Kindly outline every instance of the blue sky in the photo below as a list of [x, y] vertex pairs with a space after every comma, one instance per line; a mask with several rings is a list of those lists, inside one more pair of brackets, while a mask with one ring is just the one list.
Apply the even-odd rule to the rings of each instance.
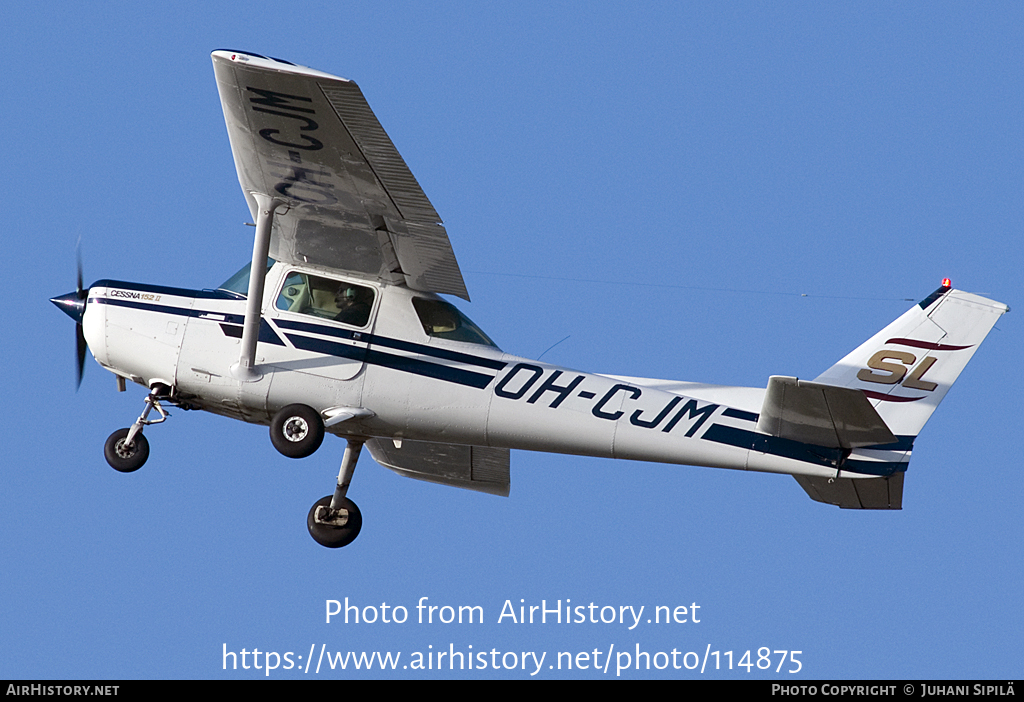
[[[107, 278], [213, 288], [250, 258], [252, 230], [231, 157], [208, 54], [233, 47], [276, 56], [356, 80], [443, 219], [474, 300], [462, 308], [508, 352], [535, 358], [561, 339], [543, 360], [595, 372], [763, 387], [769, 375], [816, 376], [947, 278], [1017, 308], [1022, 288], [1022, 49], [1020, 4], [859, 3], [842, 9], [819, 3], [301, 3], [98, 3], [85, 8], [8, 1], [0, 12], [6, 31], [2, 100], [7, 300], [2, 373], [3, 485], [0, 497], [0, 678], [249, 678], [265, 670], [223, 670], [223, 650], [291, 652], [295, 667], [270, 672], [278, 679], [358, 677], [366, 671], [302, 671], [311, 650], [402, 653], [395, 677], [529, 677], [521, 652], [548, 653], [537, 677], [614, 678], [618, 652], [723, 652], [753, 652], [753, 670], [628, 670], [624, 676], [759, 679], [1020, 677], [1024, 630], [1019, 450], [1022, 326], [1013, 312], [1001, 320], [917, 441], [900, 513], [843, 511], [813, 502], [790, 477], [518, 452], [512, 456], [512, 494], [507, 500], [399, 478], [362, 456], [349, 495], [361, 505], [365, 527], [353, 546], [333, 552], [312, 543], [303, 524], [309, 505], [332, 490], [344, 444], [330, 436], [316, 456], [292, 462], [273, 451], [265, 428], [183, 411], [148, 431], [153, 455], [139, 473], [120, 476], [103, 462], [103, 440], [138, 416], [144, 392], [115, 393], [113, 378], [89, 359], [82, 388], [74, 393], [74, 328], [47, 300], [74, 288], [74, 246], [80, 236], [87, 281]], [[699, 624], [515, 624], [498, 618], [506, 601], [619, 607], [699, 605]], [[412, 656], [450, 650], [518, 654], [516, 670], [411, 670]], [[325, 622], [325, 601], [347, 599], [353, 604], [408, 608], [405, 624]], [[480, 606], [486, 621], [472, 625], [416, 623], [421, 597], [436, 606]], [[801, 650], [798, 674], [757, 670], [757, 650]], [[557, 653], [596, 651], [588, 669], [557, 670]]]

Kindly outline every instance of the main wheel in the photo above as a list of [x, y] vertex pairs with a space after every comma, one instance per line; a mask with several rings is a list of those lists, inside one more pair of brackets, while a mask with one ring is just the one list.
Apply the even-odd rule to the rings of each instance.
[[320, 446], [324, 438], [325, 430], [323, 422], [318, 412], [310, 407], [302, 404], [293, 404], [283, 408], [274, 416], [270, 428], [270, 434], [273, 445], [282, 454], [291, 458], [303, 458], [313, 454]]
[[149, 455], [149, 447], [147, 438], [140, 432], [136, 434], [130, 447], [124, 443], [131, 429], [124, 428], [113, 432], [106, 441], [104, 448], [104, 455], [109, 465], [119, 472], [128, 473], [136, 471], [144, 465]]
[[310, 510], [307, 519], [307, 527], [312, 538], [318, 543], [329, 548], [339, 548], [350, 544], [359, 534], [362, 523], [361, 513], [355, 503], [344, 497], [341, 507], [348, 511], [348, 520], [344, 526], [334, 526], [316, 521], [316, 514], [319, 507], [329, 507], [333, 496], [326, 496], [315, 503]]

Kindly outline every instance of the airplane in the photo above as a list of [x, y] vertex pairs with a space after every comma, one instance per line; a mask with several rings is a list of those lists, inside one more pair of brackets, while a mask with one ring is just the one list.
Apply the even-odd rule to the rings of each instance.
[[954, 288], [948, 281], [813, 380], [771, 375], [764, 389], [594, 374], [507, 354], [442, 294], [470, 299], [444, 225], [354, 82], [282, 60], [238, 51], [217, 50], [212, 60], [239, 182], [256, 224], [251, 261], [217, 289], [196, 290], [104, 279], [83, 289], [80, 258], [77, 290], [51, 300], [75, 321], [79, 384], [88, 350], [124, 392], [128, 380], [147, 389], [143, 411], [131, 426], [111, 433], [104, 446], [105, 460], [119, 472], [137, 471], [150, 455], [145, 429], [168, 419], [166, 406], [209, 412], [268, 427], [273, 447], [290, 459], [314, 454], [328, 432], [347, 440], [334, 492], [314, 503], [307, 516], [307, 531], [322, 546], [341, 548], [358, 537], [363, 517], [347, 492], [363, 446], [381, 466], [407, 477], [504, 496], [510, 493], [510, 449], [791, 474], [813, 500], [849, 509], [901, 509], [905, 474], [918, 433], [1001, 315], [1010, 309], [1004, 304]]

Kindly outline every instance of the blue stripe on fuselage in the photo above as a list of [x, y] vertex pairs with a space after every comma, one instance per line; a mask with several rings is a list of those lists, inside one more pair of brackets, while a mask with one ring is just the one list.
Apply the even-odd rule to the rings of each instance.
[[[205, 310], [200, 310], [118, 298], [90, 298], [89, 302], [180, 316], [203, 319], [220, 324], [221, 329], [226, 336], [237, 338], [241, 338], [242, 325], [244, 321], [244, 316]], [[275, 331], [268, 323], [266, 319], [261, 319], [259, 341], [276, 345], [285, 346], [283, 342]]]
[[[494, 376], [418, 359], [409, 358], [362, 346], [349, 345], [297, 334], [285, 334], [289, 341], [298, 349], [355, 360], [414, 374], [482, 389], [487, 386]], [[283, 342], [273, 327], [314, 333], [374, 346], [382, 346], [494, 370], [502, 370], [507, 364], [502, 361], [361, 332], [295, 320], [275, 319], [271, 325], [265, 317], [261, 322], [259, 341], [284, 346]], [[199, 318], [218, 323], [226, 336], [240, 338], [244, 316], [140, 301], [124, 298], [106, 298], [92, 297], [90, 302], [192, 318]], [[134, 287], [123, 286], [127, 291], [180, 295], [221, 291], [194, 291], [156, 286], [140, 286], [133, 284]], [[95, 285], [115, 283], [115, 281], [100, 281]], [[216, 295], [222, 299], [236, 299], [227, 295]], [[203, 295], [204, 300], [214, 295]]]
[[300, 349], [322, 354], [362, 361], [370, 364], [482, 389], [495, 377], [484, 374], [388, 353], [365, 347], [353, 346], [296, 334], [285, 334], [290, 342]]
[[367, 343], [372, 346], [381, 346], [476, 366], [494, 370], [502, 370], [508, 364], [503, 361], [430, 346], [371, 334], [301, 321], [282, 319], [274, 319], [274, 324], [280, 328], [319, 334]]
[[245, 300], [245, 296], [227, 290], [203, 290], [187, 289], [141, 283], [103, 279], [95, 282], [89, 288], [98, 287], [113, 289], [121, 289], [139, 292], [159, 294], [164, 294], [196, 299]]
[[[836, 467], [842, 459], [845, 452], [843, 449], [817, 446], [779, 437], [772, 436], [725, 425], [713, 424], [700, 438], [734, 447], [753, 450], [758, 452], [822, 466]], [[847, 459], [840, 466], [842, 470], [866, 474], [885, 476], [906, 470], [907, 462], [853, 460]], [[915, 436], [900, 436], [897, 442], [882, 446], [864, 447], [871, 450], [911, 451]]]

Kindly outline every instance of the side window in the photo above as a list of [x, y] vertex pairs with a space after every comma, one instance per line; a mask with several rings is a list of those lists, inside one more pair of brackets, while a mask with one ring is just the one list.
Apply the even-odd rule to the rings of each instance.
[[413, 298], [412, 302], [425, 333], [430, 336], [457, 341], [480, 344], [496, 347], [493, 341], [474, 323], [451, 304], [441, 300], [433, 300], [422, 298]]
[[372, 288], [293, 271], [286, 279], [276, 303], [277, 309], [328, 319], [359, 327], [367, 326], [374, 301], [375, 292]]

